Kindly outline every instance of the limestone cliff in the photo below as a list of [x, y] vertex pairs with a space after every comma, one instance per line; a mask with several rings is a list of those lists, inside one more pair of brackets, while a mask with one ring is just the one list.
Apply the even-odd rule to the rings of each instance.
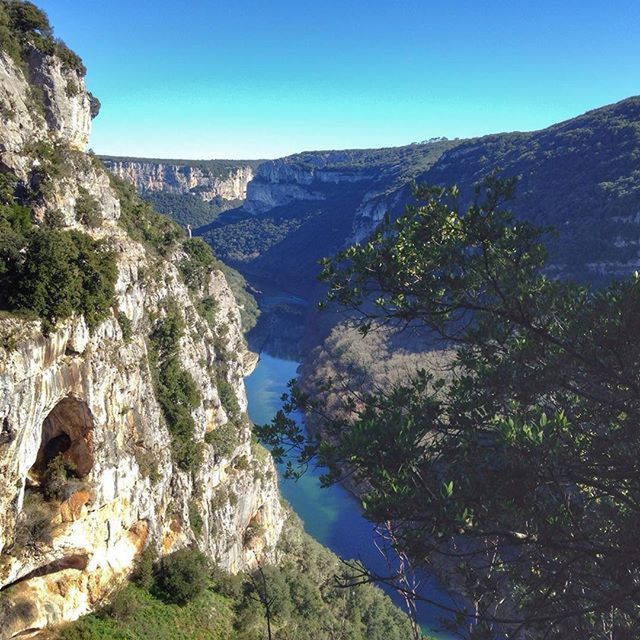
[[192, 194], [207, 202], [219, 199], [236, 203], [245, 199], [249, 182], [253, 179], [256, 162], [248, 161], [205, 161], [201, 162], [107, 157], [102, 158], [106, 167], [117, 176], [132, 183], [140, 194], [162, 191], [174, 194]]
[[[4, 314], [0, 319], [0, 613], [0, 637], [24, 637], [47, 626], [76, 618], [98, 606], [133, 570], [139, 553], [149, 544], [164, 554], [193, 543], [231, 572], [245, 568], [261, 557], [269, 559], [283, 524], [273, 462], [252, 444], [246, 420], [236, 423], [232, 448], [220, 449], [207, 435], [229, 422], [214, 371], [223, 371], [225, 390], [231, 389], [241, 411], [247, 409], [243, 379], [254, 361], [242, 337], [239, 309], [222, 273], [214, 270], [196, 289], [186, 287], [178, 267], [185, 256], [179, 244], [164, 255], [136, 240], [120, 225], [121, 202], [101, 164], [81, 151], [89, 138], [90, 100], [81, 74], [62, 63], [57, 56], [34, 51], [22, 66], [0, 52], [0, 171], [16, 177], [38, 224], [54, 216], [59, 227], [76, 229], [104, 241], [117, 255], [116, 302], [109, 316], [90, 330], [82, 316], [58, 323], [45, 335], [40, 321]], [[172, 459], [170, 430], [156, 395], [157, 384], [149, 338], [153, 326], [161, 323], [171, 307], [179, 313], [185, 328], [176, 353], [179, 364], [194, 380], [199, 400], [192, 412], [200, 463], [185, 472]], [[59, 455], [76, 470], [52, 498], [47, 492], [49, 464]], [[87, 195], [96, 201], [98, 219], [85, 224], [76, 220], [79, 200]], [[206, 320], [201, 314], [199, 301], [206, 297], [216, 301]]]

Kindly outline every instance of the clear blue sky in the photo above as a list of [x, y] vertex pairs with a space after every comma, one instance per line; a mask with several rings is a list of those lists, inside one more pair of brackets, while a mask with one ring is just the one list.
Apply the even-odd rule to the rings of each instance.
[[35, 0], [49, 15], [57, 34], [82, 56], [88, 68], [87, 85], [102, 100], [103, 110], [95, 121], [91, 145], [98, 153], [183, 158], [269, 158], [309, 149], [393, 146], [438, 136], [465, 137], [500, 131], [536, 129], [640, 92], [640, 0], [152, 0]]

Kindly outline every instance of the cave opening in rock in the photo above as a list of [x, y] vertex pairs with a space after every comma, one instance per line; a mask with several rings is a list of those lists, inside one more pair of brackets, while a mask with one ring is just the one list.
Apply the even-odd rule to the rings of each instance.
[[87, 404], [82, 400], [72, 397], [66, 397], [59, 402], [46, 417], [42, 425], [41, 443], [36, 460], [29, 473], [30, 478], [36, 485], [42, 485], [54, 459], [59, 462], [76, 477], [82, 479], [90, 473], [93, 465], [93, 452], [92, 441], [93, 419]]

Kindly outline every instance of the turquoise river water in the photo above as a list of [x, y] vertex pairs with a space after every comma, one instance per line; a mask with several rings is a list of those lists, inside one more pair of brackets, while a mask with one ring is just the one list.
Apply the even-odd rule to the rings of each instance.
[[[353, 496], [338, 484], [328, 488], [321, 488], [319, 478], [323, 470], [310, 469], [297, 481], [280, 479], [281, 493], [300, 517], [308, 533], [339, 556], [346, 559], [359, 559], [370, 569], [384, 574], [386, 570], [385, 561], [374, 544], [373, 525], [361, 515], [359, 505]], [[257, 425], [269, 422], [281, 406], [281, 395], [287, 391], [287, 382], [296, 376], [298, 362], [277, 358], [263, 352], [256, 369], [245, 381], [249, 400], [249, 416]], [[420, 623], [425, 633], [436, 640], [448, 640], [450, 636], [438, 631], [442, 610], [432, 605], [421, 604], [418, 614]], [[431, 599], [447, 604], [451, 603], [432, 578], [426, 577], [422, 579], [421, 592]], [[385, 589], [398, 606], [403, 606], [401, 598], [391, 589]]]

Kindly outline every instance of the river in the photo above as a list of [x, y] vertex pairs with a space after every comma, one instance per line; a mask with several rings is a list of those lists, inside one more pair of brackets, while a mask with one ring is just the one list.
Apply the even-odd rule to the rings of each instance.
[[[322, 488], [319, 479], [322, 469], [310, 469], [298, 481], [280, 479], [280, 489], [282, 494], [300, 517], [308, 533], [339, 556], [346, 559], [360, 559], [368, 569], [385, 573], [386, 567], [384, 560], [374, 544], [373, 525], [361, 516], [359, 503], [340, 485]], [[249, 403], [249, 416], [254, 423], [261, 424], [268, 423], [281, 406], [281, 395], [287, 391], [287, 382], [296, 376], [299, 362], [272, 356], [263, 351], [255, 371], [245, 379]], [[424, 633], [437, 640], [449, 640], [451, 636], [438, 631], [442, 610], [434, 606], [421, 603], [418, 613], [419, 621]], [[421, 587], [421, 593], [440, 602], [450, 603], [433, 579], [425, 577]], [[398, 606], [404, 606], [401, 597], [390, 588], [385, 588], [387, 592]]]

